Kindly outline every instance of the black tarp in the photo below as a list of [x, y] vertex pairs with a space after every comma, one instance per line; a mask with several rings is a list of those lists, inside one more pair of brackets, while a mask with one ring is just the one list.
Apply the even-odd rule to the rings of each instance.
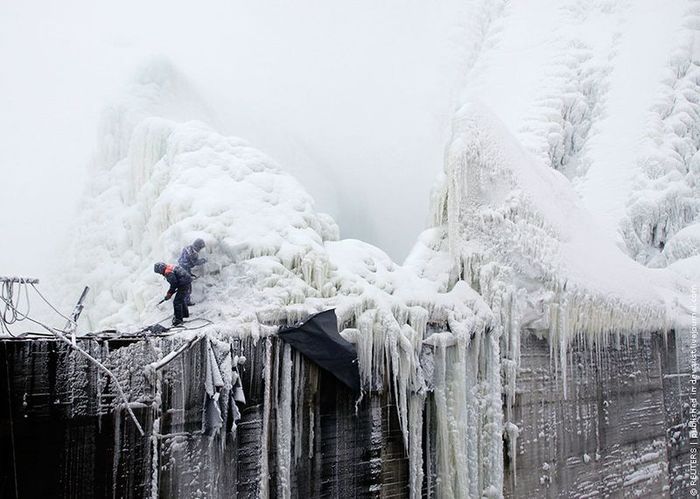
[[313, 315], [300, 323], [288, 328], [281, 329], [278, 334], [280, 338], [313, 362], [328, 372], [356, 393], [360, 393], [360, 379], [357, 361], [357, 353], [354, 345], [343, 339], [337, 330], [337, 319], [333, 308]]

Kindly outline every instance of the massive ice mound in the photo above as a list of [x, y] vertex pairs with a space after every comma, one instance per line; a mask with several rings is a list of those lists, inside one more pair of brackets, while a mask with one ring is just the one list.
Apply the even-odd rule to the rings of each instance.
[[[197, 299], [221, 304], [217, 312], [223, 316], [237, 311], [238, 302], [282, 306], [323, 292], [323, 281], [327, 268], [322, 256], [324, 239], [337, 239], [337, 227], [329, 218], [314, 212], [312, 200], [292, 177], [284, 173], [268, 158], [239, 139], [225, 138], [196, 122], [178, 124], [159, 118], [147, 118], [137, 125], [132, 134], [127, 156], [110, 169], [97, 173], [92, 187], [93, 191], [82, 208], [75, 248], [69, 252], [72, 258], [68, 280], [89, 285], [94, 289], [86, 311], [90, 327], [121, 326], [147, 320], [153, 311], [153, 300], [163, 294], [164, 284], [152, 270], [153, 261], [173, 261], [180, 248], [196, 237], [203, 237], [207, 243], [210, 259], [205, 276], [197, 282]], [[318, 286], [312, 292], [304, 279]], [[264, 291], [265, 301], [258, 294]]]

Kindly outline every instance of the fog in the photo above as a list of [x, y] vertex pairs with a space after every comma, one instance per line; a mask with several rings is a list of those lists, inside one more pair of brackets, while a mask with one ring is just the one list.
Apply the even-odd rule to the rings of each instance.
[[464, 82], [462, 39], [465, 14], [457, 2], [312, 2], [268, 3], [263, 6], [255, 2], [123, 2], [99, 5], [95, 2], [22, 2], [0, 3], [0, 233], [4, 243], [0, 249], [0, 274], [44, 275], [67, 238], [97, 142], [97, 125], [102, 109], [118, 96], [139, 66], [153, 57], [166, 58], [187, 78], [212, 111], [211, 125], [220, 132], [246, 138], [296, 176], [316, 199], [318, 209], [334, 215], [343, 237], [360, 238], [378, 246], [401, 261], [427, 222], [430, 187], [442, 164], [443, 150], [458, 92]]

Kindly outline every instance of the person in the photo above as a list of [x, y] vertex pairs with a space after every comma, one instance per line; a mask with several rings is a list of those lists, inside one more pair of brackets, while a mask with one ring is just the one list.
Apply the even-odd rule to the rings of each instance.
[[[179, 266], [184, 269], [194, 278], [197, 277], [192, 272], [192, 268], [198, 266], [203, 265], [207, 260], [199, 256], [199, 251], [205, 247], [205, 243], [202, 238], [197, 238], [192, 244], [182, 249], [178, 262]], [[194, 304], [191, 299], [191, 290], [190, 293], [186, 298], [186, 302], [188, 306], [193, 306]]]
[[192, 278], [189, 272], [179, 266], [172, 265], [159, 262], [154, 265], [154, 272], [163, 275], [170, 285], [169, 289], [165, 296], [164, 301], [168, 301], [174, 294], [175, 296], [173, 303], [174, 315], [172, 325], [177, 326], [183, 323], [185, 318], [189, 317], [189, 313], [187, 299], [191, 291], [191, 286]]
[[202, 238], [198, 238], [190, 245], [182, 249], [180, 256], [178, 260], [178, 265], [191, 274], [192, 267], [203, 265], [208, 260], [199, 257], [199, 251], [205, 247], [205, 243]]

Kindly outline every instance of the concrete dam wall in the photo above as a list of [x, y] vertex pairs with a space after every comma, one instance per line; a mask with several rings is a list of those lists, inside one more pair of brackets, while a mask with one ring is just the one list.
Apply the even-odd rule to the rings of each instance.
[[[388, 379], [358, 401], [344, 385], [274, 337], [239, 340], [179, 339], [152, 337], [95, 338], [78, 340], [80, 345], [114, 371], [129, 397], [131, 407], [144, 431], [143, 436], [129, 417], [109, 377], [63, 343], [50, 339], [3, 339], [0, 343], [1, 367], [5, 381], [0, 388], [1, 450], [0, 497], [409, 497], [412, 485], [424, 497], [444, 497], [439, 470], [440, 444], [435, 429], [438, 410], [435, 394], [429, 391], [417, 409], [423, 412], [421, 459], [411, 458], [403, 436], [393, 391]], [[515, 401], [510, 419], [518, 424], [518, 439], [504, 439], [504, 495], [508, 497], [560, 497], [611, 496], [682, 497], [688, 448], [683, 425], [683, 373], [688, 364], [678, 361], [675, 334], [665, 339], [659, 335], [630, 337], [595, 350], [575, 343], [570, 350], [565, 381], [546, 340], [524, 335]], [[237, 402], [228, 388], [210, 389], [218, 371], [237, 371], [246, 403]], [[420, 471], [410, 463], [421, 462]]]

